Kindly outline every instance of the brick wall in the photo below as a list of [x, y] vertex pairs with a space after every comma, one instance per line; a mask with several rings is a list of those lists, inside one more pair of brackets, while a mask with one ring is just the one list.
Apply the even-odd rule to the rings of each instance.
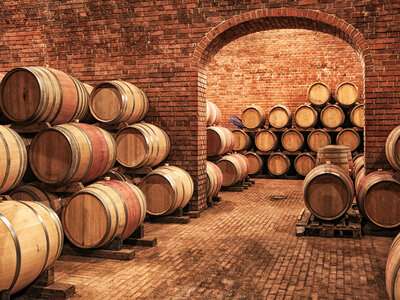
[[206, 96], [207, 100], [214, 102], [221, 109], [223, 122], [228, 123], [230, 113], [240, 117], [244, 108], [252, 104], [261, 105], [267, 114], [269, 109], [275, 105], [280, 104], [288, 106], [293, 114], [298, 106], [307, 102], [307, 88], [314, 82], [321, 81], [327, 84], [333, 93], [338, 85], [345, 81], [350, 81], [356, 84], [361, 92], [363, 91], [363, 73], [361, 61], [357, 53], [350, 45], [339, 38], [325, 33], [301, 29], [277, 29], [250, 34], [234, 41], [223, 47], [212, 59], [208, 65]]
[[386, 137], [395, 124], [400, 123], [400, 87], [398, 83], [400, 72], [400, 18], [400, 3], [385, 1], [344, 0], [340, 1], [292, 0], [216, 1], [212, 0], [156, 1], [98, 0], [11, 0], [0, 3], [0, 72], [22, 65], [47, 65], [67, 72], [85, 82], [94, 83], [110, 79], [128, 80], [136, 84], [146, 92], [150, 100], [150, 111], [146, 120], [161, 126], [170, 134], [173, 145], [169, 161], [182, 166], [190, 172], [196, 185], [195, 195], [191, 204], [194, 209], [204, 207], [205, 193], [205, 97], [206, 67], [211, 58], [225, 45], [246, 34], [272, 29], [286, 29], [290, 28], [307, 29], [328, 33], [346, 40], [358, 51], [364, 66], [366, 110], [366, 154], [368, 172], [379, 167], [388, 168], [383, 148]]

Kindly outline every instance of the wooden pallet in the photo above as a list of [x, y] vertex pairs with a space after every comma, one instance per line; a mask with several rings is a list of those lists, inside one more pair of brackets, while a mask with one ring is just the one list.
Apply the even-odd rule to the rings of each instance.
[[308, 236], [331, 237], [347, 237], [355, 239], [361, 239], [361, 216], [357, 210], [351, 209], [342, 217], [340, 219], [333, 221], [327, 221], [321, 220], [312, 215], [307, 209], [303, 209], [301, 213], [298, 218], [296, 225], [296, 236]]
[[248, 186], [249, 185], [245, 184], [245, 179], [243, 179], [241, 180], [235, 184], [230, 186], [223, 186], [221, 187], [221, 191], [238, 192], [243, 192], [243, 190], [248, 188]]
[[169, 215], [159, 215], [161, 216], [148, 215], [146, 216], [145, 221], [147, 221], [153, 223], [163, 223], [182, 224], [186, 224], [190, 223], [190, 219], [192, 218], [196, 218], [200, 216], [200, 212], [196, 211], [192, 211], [191, 213], [187, 212], [184, 212], [183, 208], [178, 208], [176, 211]]

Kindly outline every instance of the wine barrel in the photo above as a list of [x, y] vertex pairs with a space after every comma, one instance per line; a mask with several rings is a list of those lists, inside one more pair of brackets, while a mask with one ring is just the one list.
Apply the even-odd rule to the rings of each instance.
[[221, 119], [221, 112], [218, 106], [212, 102], [211, 101], [207, 101], [206, 112], [206, 122], [207, 126], [216, 125], [217, 125], [220, 123]]
[[305, 176], [315, 167], [316, 163], [315, 157], [308, 153], [301, 153], [295, 158], [294, 162], [294, 166], [297, 173], [302, 176]]
[[133, 178], [130, 176], [117, 170], [110, 170], [104, 174], [103, 177], [106, 178], [108, 177], [111, 180], [115, 180], [127, 182], [131, 183], [133, 182], [131, 182]]
[[85, 88], [80, 81], [58, 70], [41, 67], [21, 67], [10, 70], [3, 79], [0, 85], [0, 106], [5, 116], [15, 122], [31, 123], [44, 122], [49, 122], [53, 125], [66, 123], [76, 119], [81, 119], [86, 116], [88, 109], [88, 96]]
[[385, 274], [386, 282], [386, 289], [390, 300], [400, 299], [400, 232], [393, 241], [390, 247], [388, 256], [386, 264]]
[[364, 167], [362, 167], [358, 172], [356, 175], [354, 175], [355, 180], [354, 181], [356, 194], [357, 194], [361, 183], [363, 179], [366, 175], [366, 172]]
[[354, 84], [350, 82], [342, 82], [336, 89], [335, 93], [335, 97], [341, 107], [347, 108], [353, 106], [359, 98], [359, 94], [358, 87]]
[[331, 97], [331, 91], [329, 87], [325, 84], [321, 82], [317, 82], [310, 85], [307, 92], [307, 97], [310, 102], [313, 106], [319, 107], [323, 107], [327, 104]]
[[361, 141], [361, 139], [358, 133], [354, 130], [350, 128], [345, 128], [339, 132], [336, 138], [336, 143], [339, 145], [345, 145], [349, 147], [351, 151], [352, 151], [356, 150], [359, 146]]
[[298, 151], [303, 147], [304, 143], [304, 137], [302, 133], [295, 129], [287, 129], [282, 135], [281, 139], [281, 143], [285, 150], [292, 152]]
[[234, 146], [234, 136], [232, 132], [228, 129], [224, 127], [211, 126], [207, 128], [207, 155], [212, 156], [221, 155], [226, 153], [231, 152]]
[[177, 208], [186, 206], [193, 194], [194, 188], [193, 181], [190, 175], [184, 170], [175, 166], [163, 166], [154, 170], [145, 177], [140, 184], [140, 187], [146, 197], [147, 205], [147, 213], [151, 215], [166, 215], [174, 212]]
[[303, 182], [303, 196], [305, 204], [312, 214], [323, 220], [334, 220], [344, 215], [351, 206], [354, 195], [353, 183], [347, 173], [341, 168], [335, 165], [325, 164], [316, 167], [308, 173]]
[[359, 104], [352, 108], [349, 114], [350, 120], [350, 121], [353, 125], [357, 127], [362, 128], [365, 126], [365, 121], [364, 104]]
[[255, 139], [254, 139], [256, 147], [261, 151], [272, 151], [276, 149], [278, 143], [278, 139], [274, 132], [273, 132], [269, 130], [261, 130], [255, 135]]
[[307, 143], [308, 145], [311, 150], [317, 152], [319, 149], [331, 144], [331, 138], [329, 134], [325, 131], [321, 129], [316, 129], [309, 133], [308, 137], [307, 138]]
[[149, 108], [149, 102], [144, 92], [133, 84], [123, 81], [107, 81], [96, 86], [91, 93], [89, 99], [89, 105], [90, 111], [94, 118], [103, 123], [116, 124], [121, 122], [125, 122], [129, 124], [132, 124], [143, 120], [147, 113]]
[[170, 152], [170, 148], [171, 146], [169, 137], [164, 130], [154, 125], [147, 123], [138, 123], [120, 129], [116, 136], [116, 141], [117, 153], [116, 160], [122, 165], [129, 168], [140, 168], [145, 166], [149, 166], [153, 167], [156, 166], [166, 159]]
[[238, 153], [233, 153], [230, 155], [237, 157], [242, 165], [242, 167], [245, 171], [245, 173], [244, 177], [246, 177], [248, 176], [248, 172], [250, 167], [250, 164], [246, 156], [242, 154]]
[[43, 130], [35, 136], [30, 147], [29, 156], [30, 167], [37, 178], [42, 181], [49, 184], [63, 184], [69, 182], [80, 181], [85, 183], [92, 181], [105, 173], [114, 166], [116, 158], [116, 147], [115, 142], [111, 134], [100, 128], [92, 125], [80, 123], [71, 123], [67, 124], [59, 125]]
[[221, 158], [216, 164], [220, 169], [223, 175], [223, 179], [222, 186], [230, 186], [235, 184], [241, 180], [245, 177], [248, 171], [242, 161], [238, 157], [231, 154], [232, 155], [226, 155]]
[[262, 128], [264, 125], [266, 121], [266, 116], [265, 112], [261, 106], [256, 105], [252, 105], [247, 107], [243, 110], [241, 117], [242, 122], [244, 126], [249, 129]]
[[62, 221], [65, 235], [71, 243], [80, 248], [97, 248], [105, 245], [112, 241], [115, 237], [119, 236], [123, 239], [128, 238], [144, 220], [146, 209], [146, 201], [145, 197], [140, 189], [132, 184], [120, 181], [113, 180], [97, 181], [73, 195], [72, 199], [65, 205], [62, 214]]
[[64, 206], [62, 198], [56, 195], [46, 191], [40, 188], [30, 184], [24, 185], [15, 189], [9, 193], [13, 200], [33, 201], [37, 201], [54, 210], [56, 214], [60, 216], [63, 206]]
[[276, 105], [270, 109], [268, 117], [269, 122], [270, 126], [274, 127], [275, 128], [282, 128], [291, 126], [291, 113], [288, 107], [287, 107], [283, 105]]
[[0, 259], [0, 290], [9, 290], [12, 295], [27, 286], [35, 280], [43, 270], [53, 265], [60, 255], [63, 247], [63, 234], [61, 222], [55, 212], [38, 202], [28, 201], [4, 201], [0, 203], [0, 235], [1, 239], [0, 250], [2, 254], [2, 259]]
[[396, 170], [400, 171], [400, 145], [399, 141], [400, 133], [400, 125], [399, 125], [392, 130], [387, 138], [385, 145], [385, 151], [386, 157], [391, 166]]
[[357, 201], [359, 209], [363, 216], [379, 227], [386, 228], [394, 228], [400, 225], [400, 181], [394, 178], [393, 177], [391, 172], [381, 171], [377, 171], [367, 174], [361, 181], [357, 193]]
[[343, 111], [339, 106], [335, 105], [326, 105], [322, 110], [320, 114], [320, 119], [323, 126], [329, 128], [334, 129], [340, 126], [344, 123], [345, 119], [345, 115]]
[[316, 125], [318, 118], [318, 113], [312, 106], [308, 105], [304, 104], [306, 105], [300, 105], [296, 110], [294, 116], [294, 120], [297, 126], [301, 127], [302, 128], [308, 128], [313, 127]]
[[259, 155], [254, 152], [249, 151], [244, 154], [247, 158], [249, 162], [249, 168], [248, 173], [249, 175], [253, 175], [258, 173], [262, 171], [263, 164], [263, 160], [262, 159]]
[[0, 126], [0, 194], [5, 192], [13, 188], [20, 182], [24, 175], [26, 171], [27, 165], [27, 154], [25, 146], [20, 136], [13, 130], [4, 126]]
[[348, 146], [336, 145], [329, 145], [319, 149], [317, 154], [316, 165], [318, 166], [324, 164], [329, 161], [332, 164], [336, 165], [340, 167], [349, 175], [349, 158], [348, 154], [349, 148]]
[[358, 157], [353, 161], [353, 176], [356, 177], [358, 173], [359, 173], [362, 168], [364, 168], [365, 162], [364, 156], [362, 155]]
[[[84, 123], [92, 124], [97, 122], [97, 120], [95, 119], [90, 111], [89, 106], [88, 107], [87, 112], [85, 116], [82, 117], [81, 122]], [[88, 99], [89, 99], [89, 97], [94, 88], [94, 87], [88, 84], [84, 83], [82, 83], [86, 91]]]
[[240, 151], [247, 150], [251, 145], [251, 140], [249, 135], [244, 131], [240, 129], [234, 129], [232, 131], [234, 138], [234, 143], [233, 150], [236, 151]]
[[290, 161], [288, 157], [282, 153], [276, 152], [271, 155], [268, 159], [267, 164], [268, 169], [271, 174], [277, 176], [283, 175], [287, 173], [290, 167]]
[[222, 186], [223, 179], [223, 175], [221, 171], [218, 166], [211, 162], [207, 161], [206, 163], [207, 177], [207, 184], [206, 182], [207, 190], [207, 197], [213, 197], [217, 195], [220, 190]]
[[[1, 109], [0, 108], [0, 124], [8, 124], [12, 122], [2, 113]], [[0, 73], [0, 80], [2, 80], [6, 74], [7, 73]]]
[[[21, 182], [26, 183], [28, 183], [37, 180], [36, 176], [33, 173], [29, 165], [29, 163], [27, 163], [27, 165], [25, 173], [21, 181]], [[32, 139], [32, 138], [21, 135], [20, 136], [25, 146], [27, 154], [28, 152], [29, 154], [30, 143], [31, 145]]]

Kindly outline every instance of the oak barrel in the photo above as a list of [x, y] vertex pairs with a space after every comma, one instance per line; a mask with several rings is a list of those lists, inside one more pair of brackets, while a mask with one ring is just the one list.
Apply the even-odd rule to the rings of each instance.
[[222, 173], [223, 177], [223, 181], [222, 186], [230, 186], [235, 184], [244, 178], [248, 172], [246, 169], [246, 165], [238, 157], [231, 154], [232, 155], [227, 155], [223, 156], [220, 160], [218, 160], [216, 164], [220, 169]]
[[[1, 108], [0, 107], [0, 124], [8, 124], [12, 122], [2, 113]], [[2, 80], [6, 74], [4, 73], [0, 73], [0, 80]]]
[[305, 176], [315, 167], [316, 163], [315, 157], [308, 153], [301, 153], [295, 158], [294, 163], [294, 167], [296, 171], [299, 175]]
[[331, 144], [331, 138], [329, 134], [325, 131], [321, 129], [316, 129], [309, 133], [308, 137], [307, 138], [307, 143], [309, 147], [312, 151], [316, 152], [321, 148]]
[[393, 241], [390, 247], [388, 256], [386, 264], [385, 274], [386, 282], [386, 289], [390, 300], [395, 300], [400, 299], [400, 232]]
[[[92, 124], [97, 122], [97, 120], [95, 119], [90, 111], [89, 107], [88, 105], [87, 113], [86, 115], [82, 117], [81, 122], [84, 123]], [[87, 96], [89, 100], [89, 97], [94, 88], [94, 87], [88, 84], [84, 83], [83, 84], [83, 85], [87, 93]]]
[[238, 153], [233, 153], [230, 155], [237, 157], [242, 165], [242, 167], [245, 171], [245, 173], [244, 177], [246, 177], [248, 174], [248, 170], [249, 172], [250, 165], [249, 161], [245, 155]]
[[364, 169], [365, 161], [364, 156], [362, 155], [360, 156], [358, 156], [355, 160], [354, 158], [353, 165], [353, 174], [355, 178], [359, 172], [363, 167]]
[[330, 99], [331, 97], [331, 91], [329, 87], [324, 83], [320, 82], [317, 82], [310, 85], [307, 92], [307, 97], [311, 104], [317, 107], [322, 107], [326, 105]]
[[297, 126], [301, 127], [302, 128], [310, 128], [315, 126], [318, 120], [318, 113], [312, 106], [308, 105], [304, 104], [306, 105], [300, 105], [296, 110], [294, 116], [294, 120]]
[[33, 201], [37, 201], [54, 210], [56, 214], [60, 216], [63, 206], [63, 200], [61, 197], [46, 191], [38, 187], [31, 184], [27, 184], [22, 186], [15, 189], [9, 193], [13, 200]]
[[282, 153], [276, 152], [271, 155], [268, 159], [267, 163], [268, 171], [273, 175], [278, 176], [283, 175], [287, 173], [290, 167], [290, 161], [288, 157]]
[[80, 248], [97, 248], [105, 245], [112, 241], [115, 237], [128, 238], [144, 220], [146, 209], [146, 200], [141, 190], [132, 184], [120, 181], [113, 180], [97, 181], [73, 195], [72, 199], [65, 205], [62, 214], [62, 221], [65, 235], [71, 243]]
[[275, 128], [282, 128], [291, 126], [291, 113], [290, 109], [286, 106], [282, 105], [276, 105], [270, 109], [268, 116], [269, 125]]
[[216, 125], [217, 125], [220, 123], [221, 119], [221, 112], [218, 106], [212, 102], [211, 101], [207, 101], [206, 112], [206, 122], [207, 126]]
[[248, 173], [249, 175], [253, 175], [258, 173], [262, 171], [263, 165], [263, 159], [257, 153], [250, 151], [244, 154], [247, 158], [249, 162], [249, 168]]
[[354, 177], [354, 182], [356, 194], [357, 194], [360, 186], [361, 182], [366, 175], [366, 172], [364, 167], [362, 167]]
[[335, 93], [335, 97], [338, 102], [340, 106], [345, 107], [345, 108], [353, 106], [355, 104], [359, 97], [359, 93], [358, 88], [354, 83], [348, 82], [344, 82], [337, 86]]
[[35, 136], [30, 147], [29, 156], [30, 167], [37, 178], [42, 181], [49, 184], [60, 184], [71, 182], [80, 181], [86, 183], [98, 178], [112, 168], [116, 159], [116, 147], [114, 139], [111, 134], [100, 128], [92, 125], [80, 123], [70, 123], [68, 124], [59, 125], [43, 130]]
[[180, 207], [185, 207], [193, 195], [194, 187], [192, 178], [186, 171], [181, 168], [174, 166], [163, 166], [154, 170], [145, 177], [140, 184], [140, 187], [146, 197], [147, 203], [147, 213], [151, 215], [166, 215], [171, 213]]
[[129, 168], [140, 168], [145, 166], [149, 166], [153, 167], [158, 165], [167, 158], [170, 152], [170, 148], [171, 146], [169, 137], [164, 130], [152, 124], [142, 122], [128, 126], [119, 130], [116, 136], [116, 141], [117, 153], [116, 160], [122, 165]]
[[55, 212], [39, 202], [27, 201], [4, 201], [0, 203], [0, 253], [3, 253], [0, 257], [0, 290], [9, 290], [12, 295], [30, 284], [36, 279], [43, 270], [53, 265], [60, 255], [64, 244], [62, 226], [60, 221]]
[[266, 114], [262, 107], [257, 105], [253, 105], [246, 107], [243, 111], [241, 117], [242, 122], [244, 126], [249, 129], [262, 128], [264, 125], [266, 121]]
[[143, 120], [147, 113], [149, 108], [149, 102], [145, 93], [138, 87], [126, 81], [115, 81], [107, 81], [96, 86], [90, 94], [89, 101], [89, 105], [90, 111], [94, 118], [101, 122], [105, 123], [114, 124], [122, 122], [132, 124]]
[[353, 182], [347, 173], [341, 168], [335, 165], [325, 164], [316, 167], [308, 173], [303, 182], [303, 196], [305, 204], [312, 214], [323, 220], [333, 220], [339, 218], [344, 215], [351, 206], [353, 200], [354, 194]]
[[254, 141], [257, 148], [261, 151], [272, 151], [276, 149], [278, 143], [278, 139], [275, 133], [270, 130], [264, 130], [258, 131], [256, 135], [255, 136]]
[[345, 128], [339, 132], [336, 138], [336, 143], [339, 145], [345, 145], [349, 147], [351, 151], [352, 151], [356, 150], [359, 146], [361, 141], [360, 135], [354, 130], [350, 128]]
[[15, 122], [31, 123], [44, 122], [49, 122], [53, 125], [66, 123], [76, 119], [81, 119], [86, 116], [88, 109], [88, 96], [85, 88], [82, 83], [78, 80], [61, 71], [49, 68], [39, 67], [21, 67], [10, 70], [3, 79], [0, 85], [0, 106], [5, 116]]
[[348, 146], [336, 145], [329, 145], [319, 149], [317, 153], [316, 165], [318, 166], [326, 163], [329, 162], [340, 167], [348, 174], [349, 174], [349, 158], [348, 151], [349, 153], [349, 148]]
[[400, 125], [399, 125], [392, 130], [386, 140], [385, 147], [385, 151], [386, 157], [391, 166], [396, 170], [400, 171], [400, 144], [399, 140], [400, 134]]
[[234, 129], [232, 131], [234, 138], [234, 143], [233, 150], [236, 151], [240, 151], [247, 150], [251, 145], [251, 139], [249, 135], [244, 131], [240, 129]]
[[297, 130], [292, 128], [287, 130], [282, 134], [281, 139], [281, 143], [285, 150], [292, 152], [298, 151], [303, 147], [304, 143], [304, 137], [302, 133]]
[[400, 225], [400, 181], [394, 178], [392, 172], [382, 171], [377, 171], [368, 174], [360, 182], [357, 193], [357, 201], [359, 209], [365, 218], [369, 220], [376, 225], [383, 228], [394, 228]]
[[226, 153], [231, 152], [234, 146], [234, 136], [232, 132], [228, 129], [224, 127], [216, 126], [207, 127], [207, 155], [212, 156], [221, 155]]
[[364, 104], [359, 104], [352, 108], [349, 114], [350, 120], [350, 121], [353, 125], [357, 127], [362, 128], [365, 126], [365, 119]]
[[23, 141], [19, 135], [13, 130], [4, 126], [0, 126], [0, 194], [1, 194], [13, 188], [20, 182], [24, 175], [26, 171], [27, 167], [27, 152]]
[[345, 115], [343, 111], [339, 106], [335, 105], [326, 105], [322, 110], [320, 114], [320, 119], [323, 126], [329, 128], [334, 129], [344, 124], [345, 119]]
[[206, 165], [207, 178], [206, 181], [207, 193], [207, 197], [213, 197], [217, 195], [220, 190], [222, 186], [223, 179], [223, 175], [221, 171], [218, 166], [213, 163], [207, 160]]

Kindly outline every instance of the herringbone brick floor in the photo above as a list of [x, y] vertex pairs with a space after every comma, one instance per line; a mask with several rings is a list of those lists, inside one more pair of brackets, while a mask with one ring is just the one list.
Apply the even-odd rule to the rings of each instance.
[[[392, 238], [363, 236], [361, 240], [342, 238], [295, 237], [295, 223], [300, 212], [304, 206], [301, 194], [302, 181], [256, 179], [256, 184], [243, 192], [221, 192], [222, 200], [218, 205], [203, 211], [199, 219], [193, 219], [187, 225], [145, 223], [145, 230], [158, 237], [158, 245], [153, 248], [138, 248], [135, 258], [131, 261], [121, 261], [69, 256], [62, 256], [56, 264], [56, 280], [76, 285], [76, 299], [387, 299], [384, 283], [384, 273], [387, 254]], [[285, 195], [287, 199], [274, 200], [270, 197]]]

